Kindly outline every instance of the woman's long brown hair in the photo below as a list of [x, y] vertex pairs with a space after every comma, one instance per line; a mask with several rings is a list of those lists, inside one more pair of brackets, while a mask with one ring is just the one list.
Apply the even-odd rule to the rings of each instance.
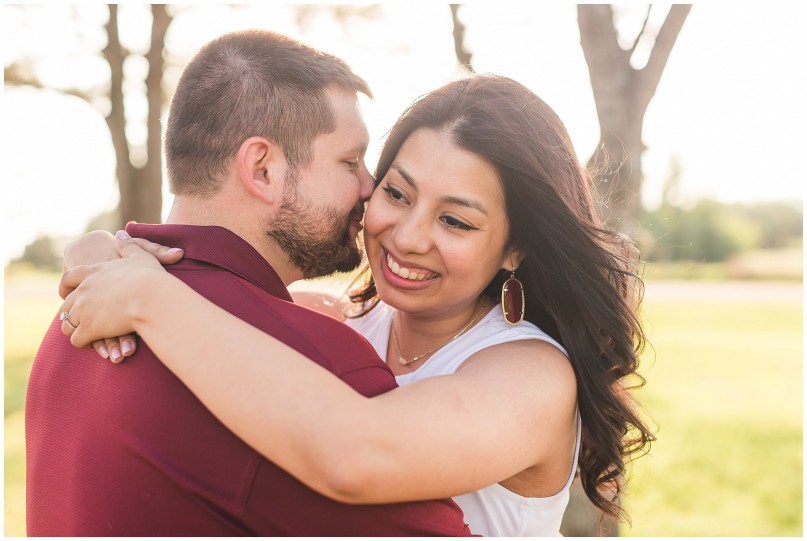
[[[566, 129], [554, 111], [530, 90], [509, 78], [495, 76], [478, 76], [453, 82], [420, 98], [399, 118], [386, 140], [375, 175], [382, 180], [403, 143], [416, 129], [429, 129], [450, 133], [456, 145], [483, 158], [495, 168], [502, 185], [509, 224], [509, 246], [516, 246], [526, 255], [516, 273], [524, 285], [526, 304], [525, 318], [558, 340], [566, 349], [576, 375], [578, 405], [582, 421], [582, 445], [579, 460], [581, 484], [588, 497], [605, 514], [618, 519], [628, 518], [619, 504], [627, 460], [648, 450], [654, 436], [642, 419], [628, 390], [646, 383], [636, 370], [646, 340], [637, 314], [644, 284], [636, 273], [636, 252], [629, 240], [606, 227], [599, 221], [593, 202], [591, 180], [580, 165]], [[350, 296], [353, 301], [368, 307], [377, 293], [371, 279], [362, 290]], [[507, 272], [501, 270], [485, 291], [494, 299], [498, 299]]]

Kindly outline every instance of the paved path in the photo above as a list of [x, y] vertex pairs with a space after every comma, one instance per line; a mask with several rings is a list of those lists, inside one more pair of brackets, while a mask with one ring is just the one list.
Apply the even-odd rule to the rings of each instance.
[[[690, 301], [694, 299], [727, 301], [736, 300], [803, 301], [803, 285], [799, 282], [766, 282], [744, 281], [714, 282], [706, 281], [650, 281], [645, 284], [645, 300], [673, 300]], [[35, 297], [58, 297], [58, 276], [39, 276], [31, 277], [6, 277], [4, 295], [6, 300]], [[291, 290], [330, 290], [331, 284], [324, 280], [310, 283], [299, 282], [292, 285]], [[338, 293], [342, 294], [347, 282], [337, 282]]]
[[645, 284], [645, 300], [651, 301], [656, 300], [689, 302], [694, 299], [703, 300], [726, 301], [765, 301], [786, 302], [803, 300], [803, 284], [799, 282], [766, 282], [744, 281], [715, 282], [703, 281], [652, 281]]

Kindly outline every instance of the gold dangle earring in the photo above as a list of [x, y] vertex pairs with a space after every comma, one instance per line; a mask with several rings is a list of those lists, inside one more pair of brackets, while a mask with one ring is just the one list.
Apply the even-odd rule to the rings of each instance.
[[523, 283], [515, 277], [515, 268], [513, 268], [509, 277], [504, 283], [502, 287], [502, 292], [501, 305], [504, 318], [510, 325], [515, 325], [522, 321], [524, 317], [525, 307], [525, 301]]

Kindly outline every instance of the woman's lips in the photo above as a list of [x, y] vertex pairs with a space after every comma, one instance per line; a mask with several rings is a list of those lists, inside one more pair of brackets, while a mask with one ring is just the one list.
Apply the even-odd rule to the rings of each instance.
[[388, 282], [397, 287], [408, 289], [422, 289], [428, 287], [435, 279], [439, 278], [439, 274], [426, 269], [420, 268], [410, 265], [405, 267], [395, 259], [384, 249], [381, 265], [382, 274]]

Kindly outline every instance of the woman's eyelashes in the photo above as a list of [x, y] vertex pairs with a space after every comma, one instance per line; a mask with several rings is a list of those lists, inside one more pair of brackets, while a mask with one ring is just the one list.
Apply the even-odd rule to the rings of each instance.
[[[448, 215], [440, 216], [440, 221], [448, 228], [466, 231], [478, 230], [479, 229], [453, 216]], [[388, 184], [381, 186], [381, 189], [386, 193], [386, 197], [392, 202], [400, 204], [408, 204], [409, 202], [406, 196], [398, 189]]]
[[387, 194], [387, 198], [395, 202], [402, 203], [407, 203], [408, 201], [404, 194], [402, 192], [388, 184], [381, 186], [382, 190]]
[[441, 219], [446, 226], [455, 229], [459, 229], [465, 231], [469, 231], [476, 230], [479, 229], [466, 223], [452, 216], [442, 216]]

